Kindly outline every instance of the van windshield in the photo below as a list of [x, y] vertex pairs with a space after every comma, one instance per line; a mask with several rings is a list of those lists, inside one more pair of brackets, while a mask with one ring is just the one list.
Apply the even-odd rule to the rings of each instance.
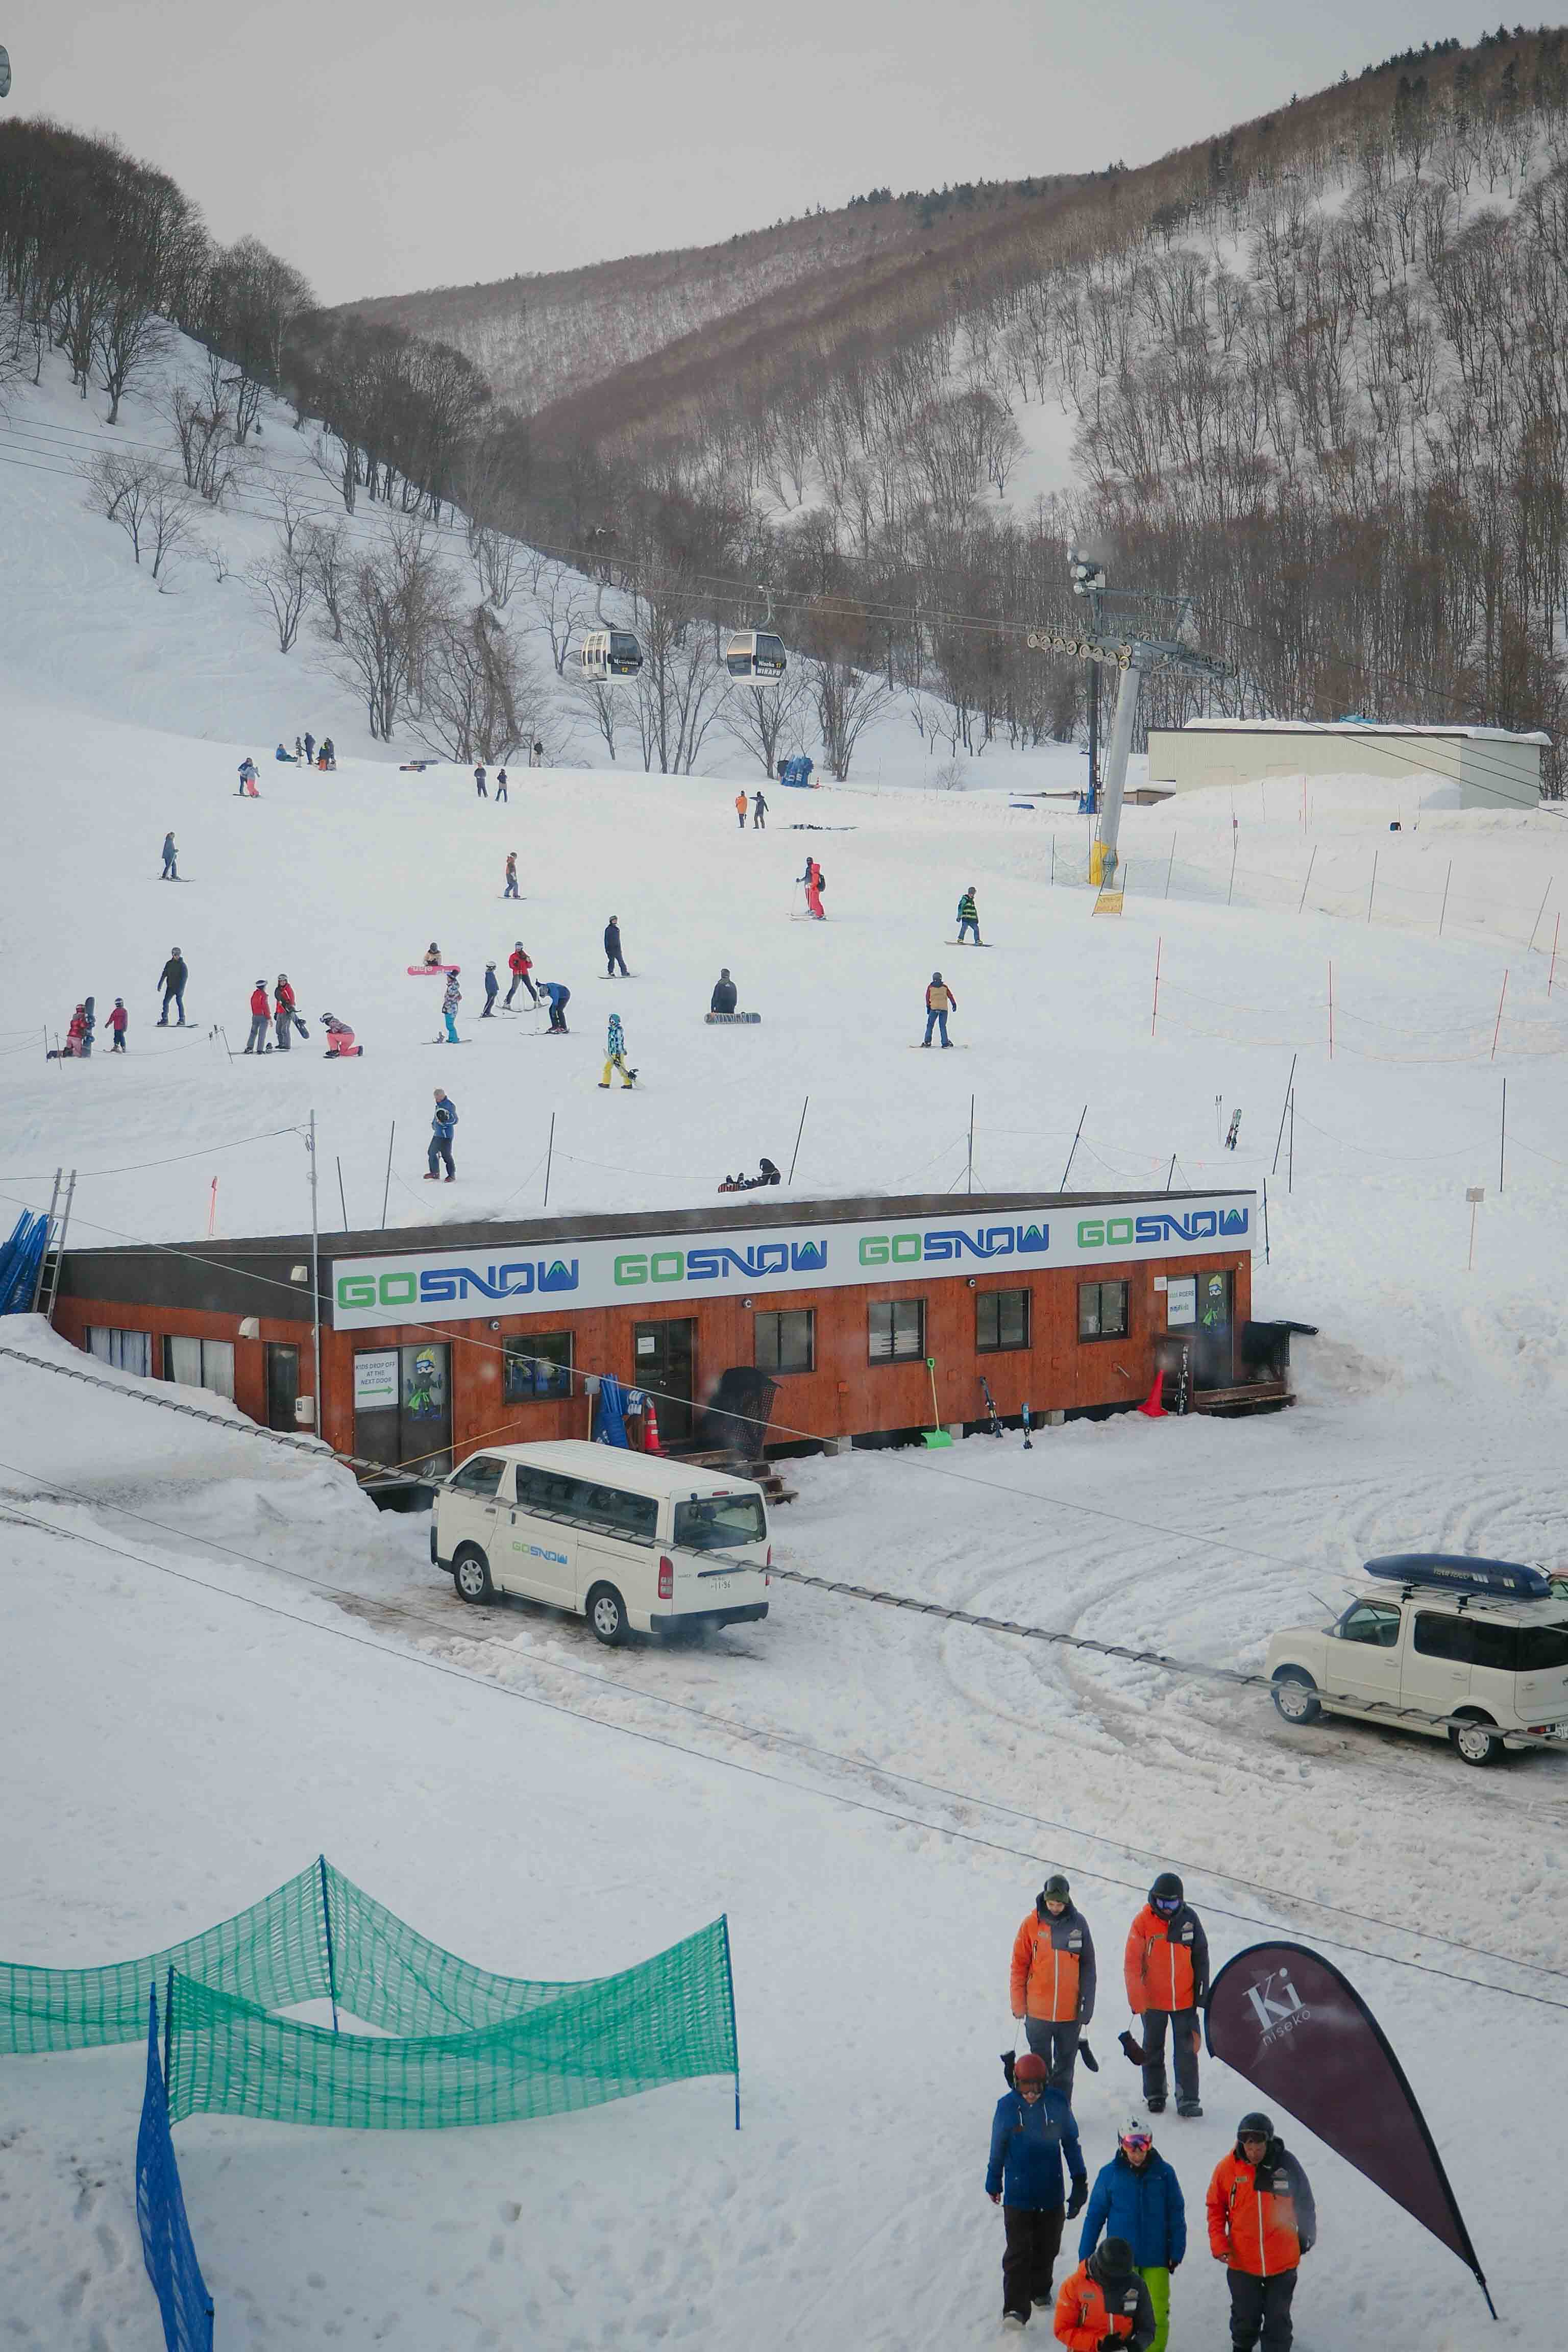
[[677, 1502], [674, 1514], [673, 1538], [676, 1545], [702, 1551], [765, 1541], [766, 1530], [762, 1498], [747, 1493]]

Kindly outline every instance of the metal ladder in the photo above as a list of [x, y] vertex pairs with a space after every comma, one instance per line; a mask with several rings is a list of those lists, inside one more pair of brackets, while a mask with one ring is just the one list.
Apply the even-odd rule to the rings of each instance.
[[63, 1207], [61, 1202], [63, 1169], [56, 1168], [44, 1249], [40, 1257], [32, 1306], [33, 1313], [42, 1313], [51, 1328], [58, 1297], [66, 1239], [78, 1173], [73, 1167], [65, 1183]]

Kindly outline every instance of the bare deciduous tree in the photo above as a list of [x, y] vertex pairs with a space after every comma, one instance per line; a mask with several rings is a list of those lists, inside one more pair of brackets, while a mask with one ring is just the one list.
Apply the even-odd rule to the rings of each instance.
[[771, 781], [775, 775], [780, 744], [798, 741], [803, 720], [814, 707], [813, 684], [795, 659], [778, 686], [731, 683], [721, 713], [722, 726], [734, 740], [757, 759], [764, 775]]
[[151, 557], [151, 571], [155, 581], [164, 574], [176, 552], [191, 535], [193, 521], [190, 493], [183, 481], [170, 470], [149, 457], [128, 453], [100, 452], [84, 468], [92, 509], [121, 527], [130, 540], [138, 566], [145, 551]]
[[341, 602], [341, 635], [330, 639], [329, 663], [342, 682], [364, 697], [372, 737], [388, 741], [404, 709], [419, 699], [426, 658], [437, 629], [448, 617], [450, 593], [446, 571], [418, 522], [399, 522], [388, 533], [384, 547], [351, 565]]
[[550, 559], [542, 565], [532, 593], [540, 622], [548, 637], [552, 663], [557, 675], [563, 675], [573, 635], [594, 612], [594, 600], [583, 577], [557, 560]]
[[481, 603], [466, 614], [444, 614], [433, 626], [421, 667], [419, 709], [412, 722], [415, 733], [430, 748], [457, 761], [503, 762], [538, 733], [539, 708], [516, 647], [503, 624]]
[[311, 593], [309, 562], [302, 548], [291, 551], [281, 542], [271, 551], [247, 567], [246, 579], [257, 602], [270, 611], [281, 653], [287, 654], [292, 649]]
[[329, 530], [316, 523], [310, 527], [307, 542], [307, 557], [311, 585], [326, 614], [332, 642], [341, 642], [342, 635], [342, 608], [352, 566], [345, 526], [341, 521]]

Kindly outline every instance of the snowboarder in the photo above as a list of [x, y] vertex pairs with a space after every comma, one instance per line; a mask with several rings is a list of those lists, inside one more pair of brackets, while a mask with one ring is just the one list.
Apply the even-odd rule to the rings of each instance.
[[[1088, 2200], [1088, 2179], [1077, 2128], [1068, 2102], [1047, 2085], [1046, 2063], [1031, 2052], [1016, 2061], [1014, 2086], [996, 2103], [984, 2188], [993, 2203], [1003, 2207], [1005, 2233], [1003, 2271], [1004, 2321], [1021, 2326], [1027, 2323], [1034, 2303], [1048, 2304], [1052, 2289], [1052, 2274], [1066, 2218], [1075, 2217]], [[1064, 2157], [1071, 2179], [1071, 2197], [1065, 2202]]]
[[965, 931], [973, 931], [973, 942], [976, 946], [984, 945], [980, 939], [974, 886], [971, 884], [961, 897], [957, 909], [959, 930], [957, 944], [965, 944]]
[[427, 970], [438, 970], [443, 962], [437, 942], [432, 940], [426, 950], [423, 961]]
[[780, 1172], [774, 1163], [764, 1156], [759, 1162], [759, 1171], [753, 1178], [739, 1174], [732, 1177], [728, 1175], [718, 1189], [721, 1193], [734, 1193], [778, 1184], [781, 1181]]
[[46, 1059], [87, 1058], [90, 1051], [89, 1027], [85, 1004], [79, 1002], [68, 1025], [67, 1040], [63, 1047], [47, 1050]]
[[179, 878], [177, 873], [177, 853], [174, 836], [172, 830], [166, 833], [162, 851], [163, 871], [160, 878]]
[[822, 868], [814, 856], [808, 855], [801, 880], [805, 886], [808, 911], [814, 919], [826, 919], [820, 895], [825, 887], [825, 878]]
[[767, 805], [763, 793], [759, 787], [752, 798], [752, 829], [765, 830], [765, 820]]
[[292, 756], [280, 740], [275, 749], [275, 761], [289, 764], [292, 764]]
[[481, 1018], [492, 1017], [495, 1003], [500, 992], [495, 963], [493, 960], [487, 961], [484, 975], [485, 1003]]
[[268, 1032], [271, 1017], [265, 982], [259, 978], [254, 988], [250, 1001], [251, 1024], [248, 1039], [244, 1050], [247, 1055], [268, 1050]]
[[548, 999], [550, 1006], [549, 1030], [555, 1034], [568, 1034], [564, 1013], [571, 992], [569, 988], [561, 983], [546, 982], [540, 984], [542, 994]]
[[110, 1018], [110, 1026], [112, 1034], [111, 1051], [115, 1053], [123, 1053], [126, 1049], [126, 1033], [128, 1026], [128, 1013], [121, 999], [117, 996]]
[[1170, 2277], [1184, 2259], [1186, 2248], [1185, 2202], [1174, 2170], [1154, 2149], [1152, 2133], [1147, 2123], [1132, 2116], [1119, 2131], [1117, 2154], [1097, 2174], [1084, 2217], [1079, 2249], [1081, 2261], [1091, 2256], [1102, 2230], [1130, 2244], [1133, 2262], [1148, 2290], [1154, 2319], [1154, 2334], [1149, 2352], [1166, 2352], [1169, 2331]]
[[606, 977], [613, 978], [619, 972], [620, 976], [629, 976], [624, 960], [617, 916], [612, 915], [605, 928], [604, 935], [604, 946], [606, 958]]
[[306, 764], [313, 764], [315, 753], [315, 739], [308, 730], [303, 738], [303, 744]]
[[526, 989], [531, 1001], [537, 1005], [538, 996], [531, 979], [531, 961], [524, 950], [522, 942], [518, 940], [508, 960], [508, 967], [512, 976], [503, 1004], [503, 1010], [510, 1007], [513, 996], [519, 984]]
[[279, 972], [274, 990], [274, 1025], [277, 1049], [285, 1052], [290, 1050], [293, 1029], [298, 1022], [301, 1034], [306, 1034], [303, 1023], [298, 1020], [295, 994], [285, 972]]
[[171, 1002], [174, 1003], [178, 1014], [177, 1025], [185, 1026], [183, 1000], [188, 971], [179, 948], [175, 945], [159, 977], [158, 985], [163, 989], [163, 1009], [157, 1025], [168, 1025], [168, 1013]]
[[1173, 2041], [1178, 2116], [1200, 2116], [1197, 2013], [1206, 2000], [1209, 1975], [1207, 1937], [1197, 1916], [1185, 1902], [1183, 1882], [1175, 1873], [1164, 1872], [1153, 1880], [1146, 1905], [1130, 1927], [1124, 1956], [1125, 1986], [1130, 2007], [1142, 2026], [1142, 2066], [1144, 2100], [1152, 2115], [1163, 2112], [1168, 2096], [1164, 2051], [1168, 2026]]
[[343, 1058], [363, 1055], [363, 1048], [355, 1045], [353, 1030], [329, 1013], [324, 1013], [321, 1017], [323, 1029], [327, 1036], [326, 1058]]
[[1071, 1902], [1069, 1880], [1057, 1873], [1047, 1879], [1032, 1912], [1021, 1923], [1014, 1942], [1011, 1969], [1011, 2006], [1014, 2018], [1024, 2022], [1030, 2050], [1047, 2060], [1050, 2084], [1070, 2101], [1080, 2032], [1093, 2016], [1096, 1988], [1096, 1958], [1088, 1921]]
[[728, 967], [723, 967], [711, 992], [710, 1012], [720, 1014], [731, 1014], [737, 1010], [738, 992]]
[[495, 799], [497, 803], [506, 802], [510, 805], [507, 771], [503, 766], [497, 773]]
[[460, 1043], [456, 1031], [456, 1013], [461, 1000], [461, 993], [456, 970], [447, 972], [441, 1009], [446, 1026], [445, 1042], [456, 1045]]
[[951, 1046], [947, 1033], [947, 1013], [957, 1008], [957, 998], [943, 982], [941, 971], [934, 971], [926, 992], [926, 1033], [921, 1044], [928, 1049], [931, 1045], [933, 1027], [940, 1027], [942, 1047], [945, 1050]]
[[508, 853], [505, 863], [505, 887], [503, 893], [504, 898], [515, 899], [520, 897], [517, 872], [517, 855], [514, 851]]
[[447, 1181], [455, 1181], [452, 1139], [458, 1120], [457, 1108], [442, 1087], [434, 1089], [435, 1105], [431, 1138], [427, 1154], [428, 1171], [426, 1181], [437, 1181], [439, 1172], [438, 1162], [444, 1163]]
[[1111, 2236], [1066, 2280], [1055, 2304], [1054, 2332], [1058, 2342], [1073, 2352], [1151, 2352], [1156, 2324], [1148, 2288], [1139, 2275], [1127, 2241]]
[[1311, 2250], [1317, 2231], [1315, 2203], [1304, 2168], [1274, 2135], [1272, 2120], [1266, 2113], [1252, 2110], [1240, 2119], [1236, 2145], [1215, 2168], [1207, 2192], [1206, 2206], [1211, 2250], [1215, 2259], [1226, 2264], [1231, 2307], [1230, 2334], [1235, 2352], [1251, 2352], [1261, 2341], [1262, 2352], [1288, 2352], [1293, 2339], [1291, 2307], [1300, 2258]]
[[608, 1021], [605, 1060], [600, 1084], [601, 1088], [607, 1089], [610, 1086], [612, 1069], [617, 1069], [622, 1073], [623, 1091], [634, 1086], [637, 1074], [636, 1068], [628, 1068], [626, 1060], [626, 1045], [623, 1029], [618, 1013], [611, 1012]]
[[744, 831], [748, 808], [748, 797], [743, 788], [738, 793], [734, 803], [737, 814], [739, 828]]
[[486, 777], [486, 769], [481, 765], [476, 765], [473, 771], [473, 775], [476, 786], [477, 797], [488, 798]]
[[247, 756], [240, 764], [237, 772], [239, 780], [237, 796], [258, 797], [258, 772], [254, 761]]

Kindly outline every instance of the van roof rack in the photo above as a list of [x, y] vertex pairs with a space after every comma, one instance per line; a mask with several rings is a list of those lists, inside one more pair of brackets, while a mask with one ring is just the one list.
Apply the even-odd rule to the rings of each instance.
[[1521, 1600], [1540, 1600], [1552, 1597], [1549, 1572], [1537, 1565], [1433, 1552], [1414, 1552], [1380, 1557], [1364, 1562], [1365, 1574], [1405, 1585], [1450, 1590], [1462, 1594], [1481, 1594]]

